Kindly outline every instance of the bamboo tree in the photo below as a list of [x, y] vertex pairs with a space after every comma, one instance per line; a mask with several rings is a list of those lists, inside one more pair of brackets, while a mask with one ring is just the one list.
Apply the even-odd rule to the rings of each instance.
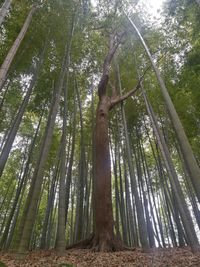
[[80, 116], [80, 154], [78, 175], [77, 194], [76, 216], [76, 222], [75, 237], [75, 241], [79, 241], [82, 237], [83, 225], [83, 209], [84, 191], [85, 185], [84, 181], [86, 176], [86, 173], [85, 168], [86, 170], [85, 153], [84, 135], [83, 128], [83, 122], [82, 105], [78, 87], [76, 79], [75, 81], [75, 85], [78, 103]]
[[130, 18], [126, 15], [135, 32], [136, 32], [148, 56], [156, 76], [161, 89], [162, 94], [172, 122], [174, 127], [179, 144], [183, 157], [184, 161], [192, 182], [195, 191], [199, 201], [200, 203], [200, 169], [198, 165], [187, 137], [179, 117], [169, 94], [165, 84], [161, 76], [160, 72], [153, 59], [149, 49], [144, 40], [141, 34], [136, 26]]
[[[122, 118], [124, 130], [125, 137], [126, 149], [127, 156], [129, 169], [131, 180], [132, 193], [134, 194], [135, 201], [137, 213], [139, 231], [141, 244], [144, 249], [148, 249], [149, 247], [147, 228], [144, 215], [144, 212], [141, 200], [138, 193], [137, 184], [136, 178], [132, 161], [132, 159], [130, 147], [130, 143], [129, 139], [127, 126], [124, 108], [123, 109], [123, 105], [121, 105]], [[118, 65], [116, 65], [117, 77], [118, 84], [120, 93], [120, 95], [122, 91], [121, 88], [121, 83], [119, 69]]]
[[55, 121], [60, 101], [60, 97], [63, 86], [65, 74], [67, 63], [67, 58], [68, 44], [66, 44], [65, 49], [65, 54], [63, 60], [61, 69], [58, 81], [55, 87], [50, 110], [48, 119], [43, 139], [42, 144], [40, 148], [40, 152], [34, 172], [33, 177], [34, 182], [30, 192], [30, 200], [23, 230], [19, 247], [19, 253], [24, 253], [28, 249], [34, 224], [35, 219], [37, 212], [37, 208], [41, 191], [45, 166], [51, 143]]
[[[13, 205], [9, 215], [9, 217], [7, 221], [7, 224], [4, 231], [0, 244], [1, 248], [5, 243], [6, 239], [9, 232], [9, 227], [10, 229], [11, 222], [15, 213], [15, 210], [18, 204], [18, 202], [21, 194], [22, 196], [23, 194], [22, 190], [23, 191], [24, 191], [27, 183], [29, 167], [33, 151], [40, 127], [43, 115], [42, 113], [42, 115], [40, 118], [36, 131], [30, 146], [28, 153], [27, 161], [26, 161], [24, 170], [20, 181], [16, 191], [15, 198], [13, 202]], [[13, 225], [12, 223], [12, 227], [15, 227], [14, 223]], [[10, 239], [12, 238], [12, 237], [9, 233]], [[6, 249], [9, 247], [5, 246]]]
[[137, 153], [135, 152], [136, 163], [137, 167], [138, 177], [141, 187], [142, 194], [143, 198], [143, 202], [147, 223], [147, 230], [149, 239], [149, 243], [150, 247], [155, 247], [155, 244], [153, 227], [149, 212], [148, 205], [148, 201], [146, 197], [146, 193], [144, 189], [144, 184], [142, 172], [142, 168], [143, 166], [144, 175], [145, 177], [145, 165], [144, 163], [145, 161], [143, 157], [142, 145], [140, 141], [140, 134], [139, 134], [137, 126], [136, 127], [136, 131], [138, 143], [137, 146], [138, 155], [136, 155]]
[[29, 27], [33, 16], [36, 10], [36, 8], [37, 7], [33, 6], [30, 11], [27, 17], [21, 30], [13, 44], [8, 53], [3, 63], [0, 68], [0, 93], [2, 90], [2, 88], [6, 79], [7, 74], [11, 64], [15, 56], [22, 41]]
[[111, 151], [111, 155], [113, 167], [115, 180], [115, 223], [116, 235], [120, 238], [119, 221], [119, 198], [118, 181], [118, 174], [117, 170], [116, 153], [116, 143], [115, 146], [115, 152], [113, 153], [112, 143], [111, 145], [110, 143]]
[[67, 224], [68, 218], [69, 201], [70, 197], [70, 190], [72, 178], [72, 170], [74, 159], [75, 146], [76, 140], [76, 115], [77, 111], [76, 100], [76, 95], [74, 90], [74, 95], [73, 108], [74, 106], [73, 115], [73, 125], [72, 140], [71, 151], [69, 159], [68, 170], [67, 168], [66, 186], [66, 194], [65, 192], [66, 199], [66, 203], [65, 220]]
[[[119, 145], [117, 145], [116, 154], [116, 162], [118, 162], [119, 176], [119, 182], [120, 204], [120, 214], [122, 226], [122, 234], [123, 240], [126, 245], [128, 245], [128, 240], [127, 233], [128, 235], [127, 226], [127, 219], [125, 206], [124, 195], [124, 190], [122, 178], [121, 161], [121, 157], [119, 151]], [[135, 245], [139, 245], [138, 242], [135, 241], [136, 237], [134, 232], [134, 241]], [[118, 128], [119, 130], [119, 125]]]
[[188, 240], [189, 243], [193, 252], [197, 251], [199, 248], [199, 243], [194, 229], [194, 225], [189, 211], [179, 182], [178, 179], [175, 169], [172, 162], [168, 148], [158, 126], [157, 121], [154, 114], [151, 106], [147, 99], [146, 95], [142, 87], [143, 96], [146, 104], [146, 105], [152, 124], [154, 130], [160, 147], [169, 176], [173, 191], [174, 191], [177, 203], [179, 210], [187, 236]]
[[127, 225], [127, 229], [129, 242], [129, 246], [134, 246], [136, 245], [135, 241], [136, 223], [136, 221], [134, 226], [134, 221], [133, 210], [134, 208], [132, 204], [131, 206], [131, 201], [130, 184], [129, 177], [126, 164], [125, 157], [125, 150], [124, 152], [124, 157], [123, 155], [124, 165], [124, 176], [125, 186], [126, 204], [126, 209]]
[[51, 222], [50, 218], [51, 218], [54, 201], [56, 192], [57, 182], [59, 174], [60, 160], [61, 151], [61, 147], [60, 147], [57, 152], [56, 161], [57, 162], [55, 166], [54, 167], [51, 183], [49, 193], [45, 215], [42, 230], [40, 248], [43, 249], [48, 248], [48, 241], [47, 243], [48, 237], [47, 239], [48, 233], [48, 227]]
[[25, 96], [17, 114], [11, 125], [10, 130], [10, 132], [9, 132], [6, 140], [1, 153], [0, 158], [0, 178], [2, 174], [10, 152], [18, 130], [20, 125], [25, 111], [32, 93], [37, 81], [41, 67], [43, 63], [44, 55], [46, 47], [46, 43], [44, 47], [44, 50], [43, 48], [42, 52], [39, 57], [39, 60], [36, 67], [34, 68], [33, 75], [31, 82], [28, 88]]
[[67, 128], [66, 130], [67, 124], [67, 98], [69, 82], [69, 74], [70, 60], [71, 48], [72, 40], [74, 29], [74, 25], [75, 19], [74, 15], [73, 15], [71, 28], [69, 32], [69, 34], [67, 48], [65, 57], [66, 57], [64, 66], [66, 73], [65, 72], [66, 78], [66, 84], [64, 90], [64, 99], [63, 120], [62, 134], [61, 143], [61, 153], [60, 172], [59, 191], [58, 212], [58, 222], [57, 229], [56, 244], [56, 248], [61, 254], [64, 250], [66, 245], [65, 231], [66, 223], [65, 218], [66, 200], [65, 196], [66, 188], [65, 190], [66, 182], [65, 178], [66, 172], [66, 158], [67, 136]]

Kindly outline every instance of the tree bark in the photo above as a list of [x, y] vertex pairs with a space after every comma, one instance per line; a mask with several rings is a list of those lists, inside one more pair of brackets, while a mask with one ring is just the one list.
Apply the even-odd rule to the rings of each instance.
[[94, 192], [95, 224], [95, 231], [94, 235], [93, 246], [92, 246], [95, 251], [110, 251], [118, 249], [117, 244], [116, 238], [114, 235], [114, 226], [112, 206], [111, 191], [111, 167], [109, 147], [108, 124], [108, 114], [110, 105], [110, 101], [109, 97], [105, 96], [101, 96], [97, 109], [96, 116], [95, 146], [95, 175]]

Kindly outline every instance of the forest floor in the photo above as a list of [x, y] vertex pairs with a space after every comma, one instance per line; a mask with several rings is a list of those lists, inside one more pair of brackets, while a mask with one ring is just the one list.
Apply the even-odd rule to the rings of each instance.
[[88, 250], [67, 250], [64, 256], [58, 256], [55, 251], [37, 251], [28, 253], [24, 258], [20, 260], [16, 258], [14, 254], [8, 253], [0, 253], [0, 267], [16, 267], [20, 266], [27, 267], [91, 267], [117, 267], [121, 266], [126, 267], [200, 267], [200, 252], [193, 255], [188, 248], [174, 248], [172, 249], [155, 249], [150, 252], [146, 253], [142, 252], [139, 248], [133, 251], [126, 251], [110, 253], [95, 253]]

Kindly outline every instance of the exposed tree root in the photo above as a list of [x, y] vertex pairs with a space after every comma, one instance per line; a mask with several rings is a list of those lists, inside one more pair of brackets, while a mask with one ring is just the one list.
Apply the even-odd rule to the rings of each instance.
[[98, 236], [93, 235], [95, 234], [91, 234], [89, 238], [82, 240], [74, 244], [67, 247], [66, 248], [66, 249], [70, 249], [74, 248], [79, 249], [90, 249], [95, 252], [111, 252], [128, 250], [131, 251], [135, 250], [135, 248], [131, 248], [124, 245], [122, 241], [116, 238], [115, 236], [111, 238], [101, 238]]
[[89, 237], [89, 238], [81, 240], [78, 242], [74, 244], [70, 245], [66, 247], [67, 251], [69, 249], [77, 248], [78, 249], [87, 248], [84, 246], [87, 246], [89, 242], [93, 239], [94, 235], [95, 234], [91, 234]]

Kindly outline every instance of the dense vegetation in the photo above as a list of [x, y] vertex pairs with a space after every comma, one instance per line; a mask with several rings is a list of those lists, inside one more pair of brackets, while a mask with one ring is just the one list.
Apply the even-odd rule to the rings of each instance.
[[67, 246], [89, 248], [98, 251], [111, 251], [120, 250], [130, 247], [141, 247], [145, 250], [155, 247], [166, 247], [190, 246], [193, 252], [199, 250], [200, 216], [200, 148], [200, 2], [192, 0], [180, 1], [169, 0], [165, 2], [161, 22], [155, 24], [138, 0], [118, 1], [99, 0], [93, 4], [88, 0], [77, 1], [53, 0], [30, 1], [6, 0], [1, 2], [0, 19], [0, 62], [0, 208], [0, 249], [5, 250], [16, 250], [22, 254], [29, 249], [45, 249], [54, 248], [62, 252]]

